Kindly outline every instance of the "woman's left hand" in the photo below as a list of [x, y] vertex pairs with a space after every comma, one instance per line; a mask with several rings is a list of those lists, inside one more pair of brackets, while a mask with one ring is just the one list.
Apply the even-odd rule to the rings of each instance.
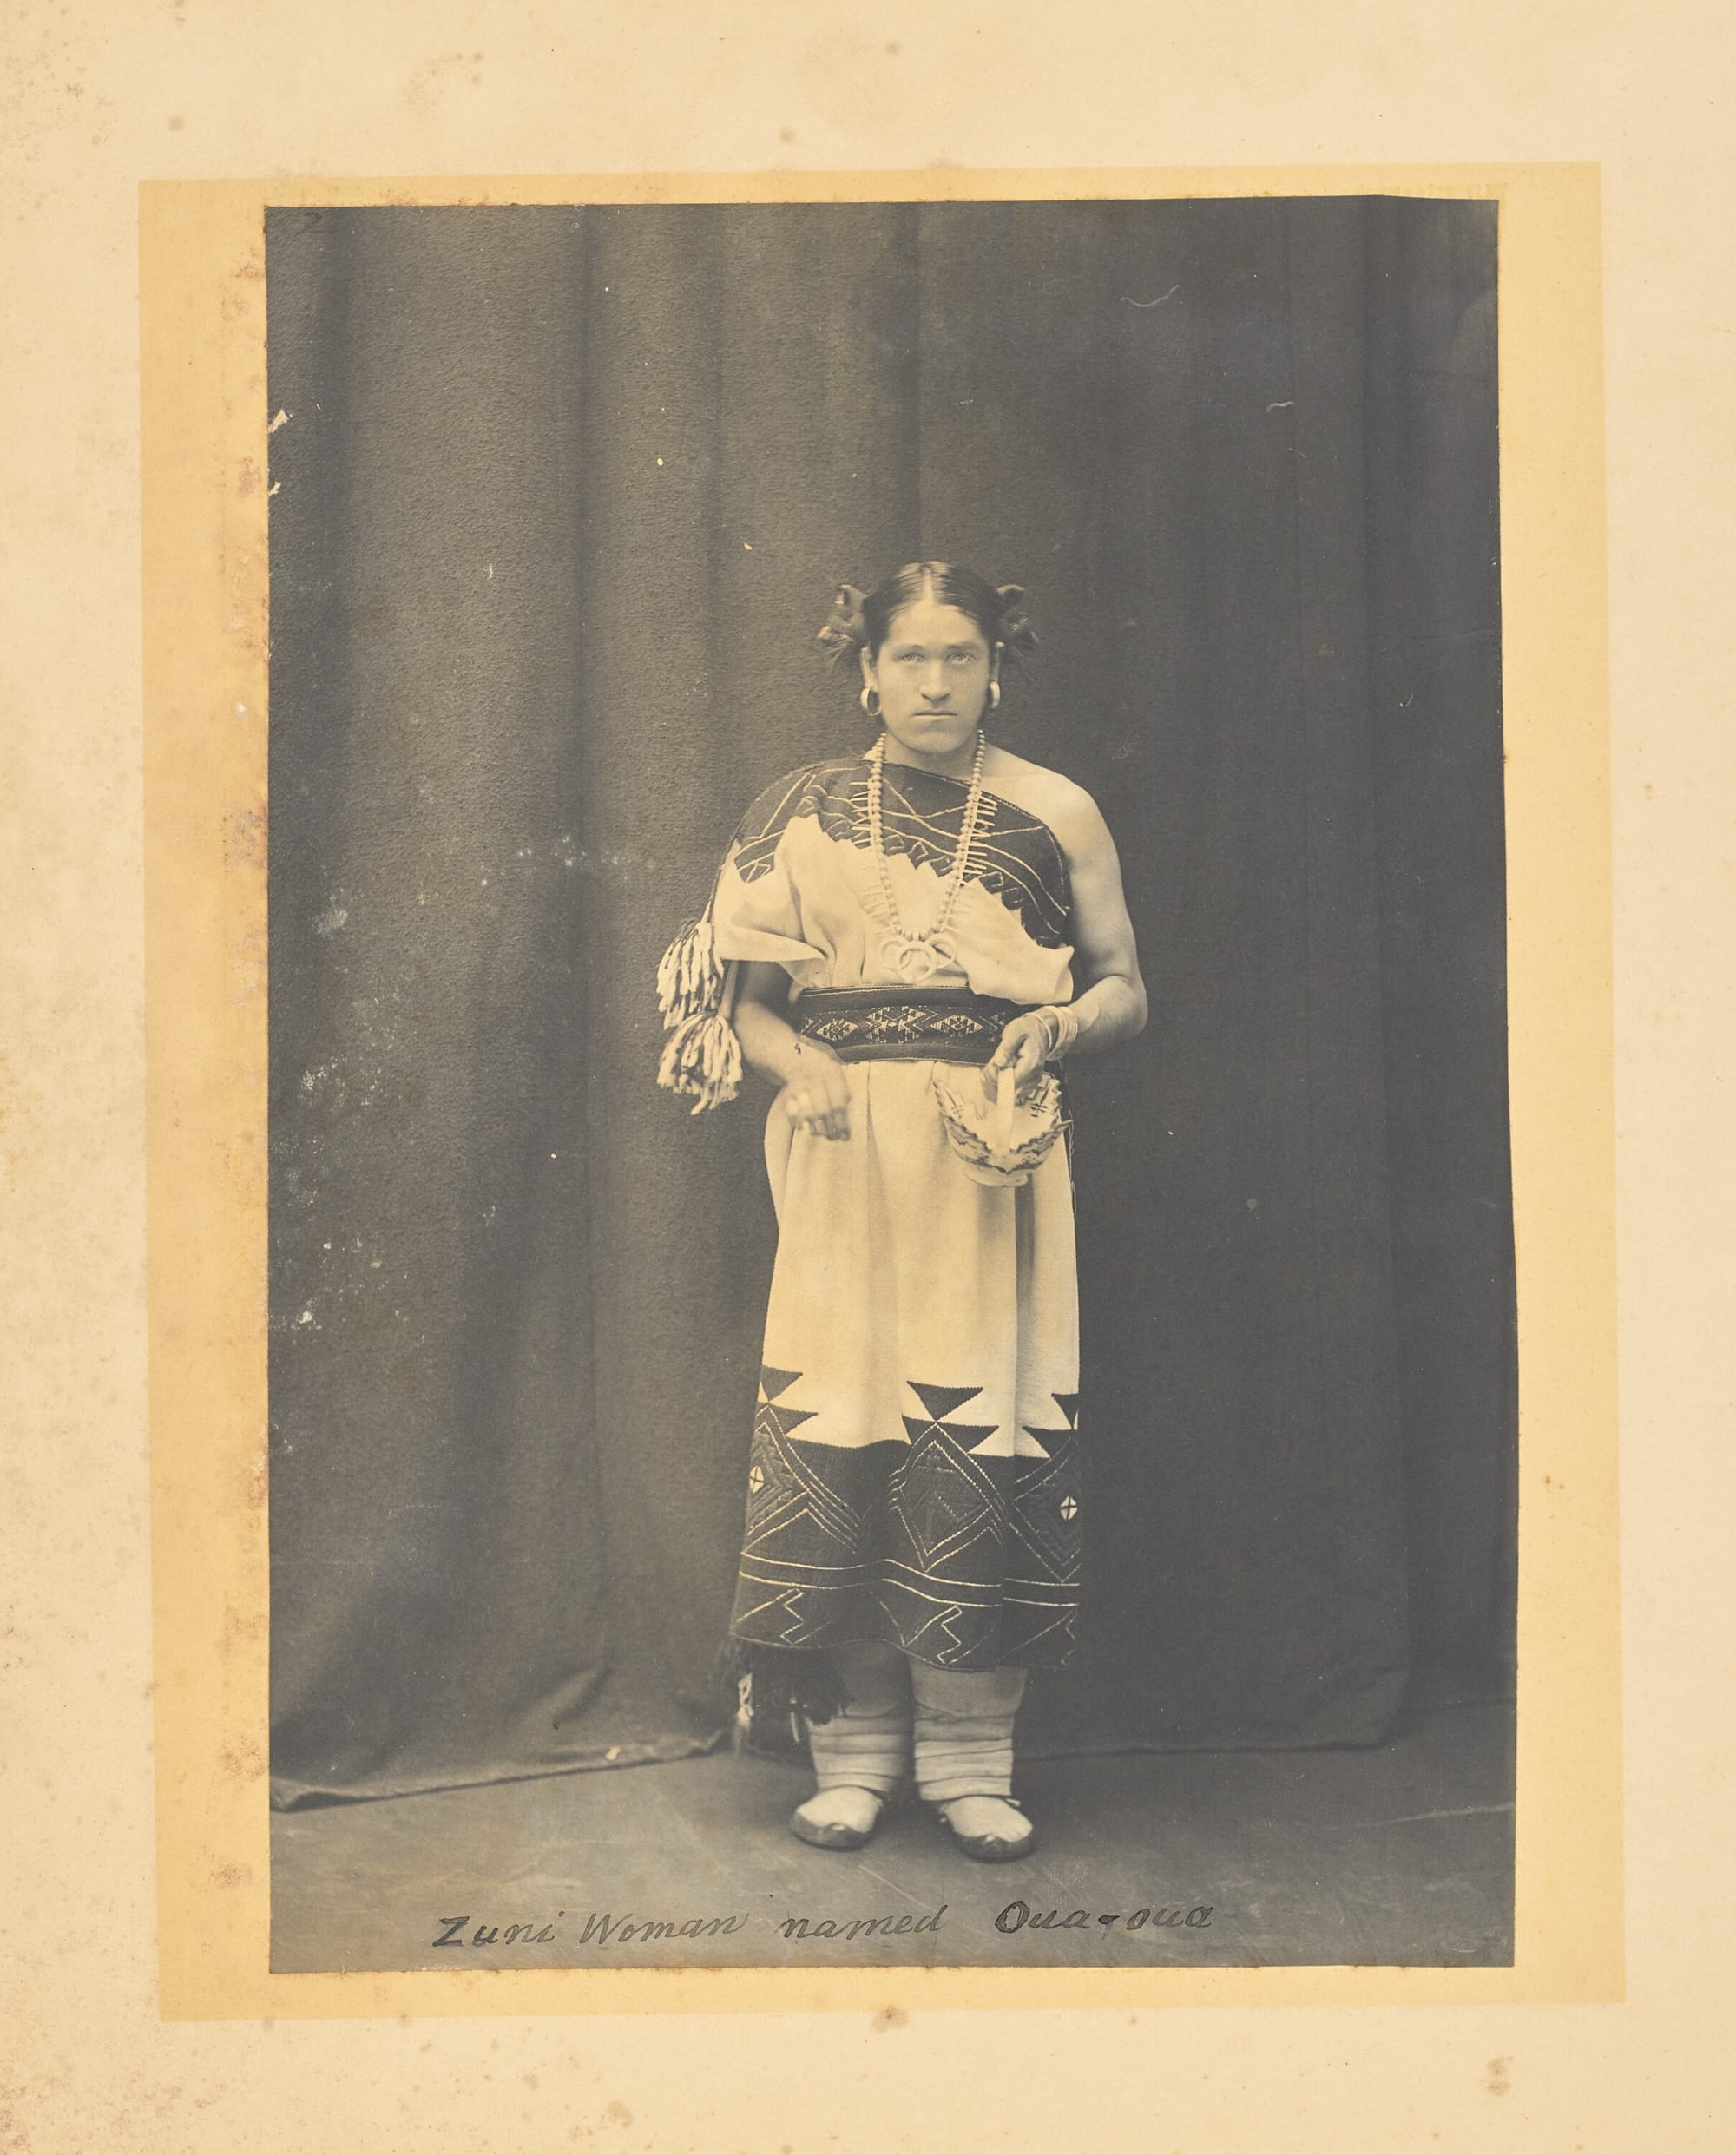
[[1001, 1069], [1010, 1068], [1014, 1074], [1016, 1095], [1023, 1100], [1033, 1091], [1043, 1074], [1049, 1040], [1048, 1028], [1034, 1013], [1023, 1013], [1011, 1019], [1004, 1028], [995, 1054], [983, 1068], [984, 1093], [992, 1099]]

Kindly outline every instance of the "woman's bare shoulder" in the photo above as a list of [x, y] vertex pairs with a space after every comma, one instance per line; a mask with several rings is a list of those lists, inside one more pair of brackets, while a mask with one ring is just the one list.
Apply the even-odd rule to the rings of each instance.
[[1036, 763], [996, 745], [984, 767], [984, 783], [1049, 825], [1070, 859], [1098, 848], [1108, 840], [1107, 825], [1093, 796], [1082, 786], [1062, 772]]

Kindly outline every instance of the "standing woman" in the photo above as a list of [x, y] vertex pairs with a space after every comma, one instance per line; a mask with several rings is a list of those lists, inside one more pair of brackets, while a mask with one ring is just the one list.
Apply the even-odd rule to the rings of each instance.
[[1082, 1526], [1074, 1206], [1057, 1063], [1115, 1046], [1143, 1028], [1147, 1009], [1113, 840], [1095, 802], [1074, 782], [989, 739], [1007, 665], [1034, 646], [1020, 590], [943, 562], [903, 567], [868, 595], [843, 586], [820, 637], [837, 658], [859, 663], [862, 708], [880, 729], [872, 747], [799, 768], [756, 800], [730, 846], [705, 918], [667, 954], [658, 984], [670, 1035], [660, 1078], [704, 1108], [734, 1095], [743, 1060], [779, 1087], [766, 1122], [766, 1158], [779, 1227], [731, 1636], [757, 1714], [795, 1707], [806, 1721], [818, 1787], [791, 1820], [799, 1836], [824, 1849], [858, 1849], [909, 1778], [972, 1857], [1001, 1862], [1029, 1852], [1036, 1830], [1012, 1797], [1012, 1730], [1028, 1668], [1061, 1666], [1074, 1651]]

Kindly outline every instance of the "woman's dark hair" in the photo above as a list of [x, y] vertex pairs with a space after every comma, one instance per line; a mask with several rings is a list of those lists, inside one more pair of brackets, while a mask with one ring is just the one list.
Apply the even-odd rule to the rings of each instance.
[[917, 562], [899, 568], [868, 593], [847, 584], [838, 587], [830, 616], [818, 635], [836, 665], [865, 648], [872, 658], [887, 639], [892, 621], [902, 608], [925, 597], [963, 612], [976, 625], [993, 653], [998, 647], [1005, 661], [1029, 654], [1038, 641], [1026, 614], [1024, 588], [1013, 583], [996, 587], [967, 567], [939, 562]]

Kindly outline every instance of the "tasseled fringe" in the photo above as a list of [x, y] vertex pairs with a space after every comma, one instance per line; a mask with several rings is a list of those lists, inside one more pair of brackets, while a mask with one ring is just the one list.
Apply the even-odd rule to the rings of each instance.
[[656, 979], [659, 1009], [667, 1025], [717, 1009], [720, 1002], [725, 972], [716, 953], [714, 927], [708, 913], [687, 926], [668, 946], [659, 964]]
[[658, 1084], [694, 1101], [691, 1113], [696, 1114], [733, 1100], [739, 1092], [743, 1067], [740, 1042], [730, 1022], [719, 1014], [683, 1019], [672, 1028], [658, 1068]]
[[668, 1036], [659, 1064], [658, 1084], [693, 1100], [694, 1115], [736, 1098], [743, 1073], [740, 1047], [728, 1013], [730, 971], [718, 957], [709, 907], [706, 915], [683, 930], [663, 953], [656, 976], [658, 1005]]
[[733, 1748], [760, 1755], [798, 1757], [805, 1745], [805, 1723], [826, 1723], [844, 1710], [848, 1698], [832, 1656], [824, 1652], [800, 1652], [731, 1639], [727, 1640], [720, 1658], [720, 1679], [735, 1688], [738, 1707], [732, 1735]]

